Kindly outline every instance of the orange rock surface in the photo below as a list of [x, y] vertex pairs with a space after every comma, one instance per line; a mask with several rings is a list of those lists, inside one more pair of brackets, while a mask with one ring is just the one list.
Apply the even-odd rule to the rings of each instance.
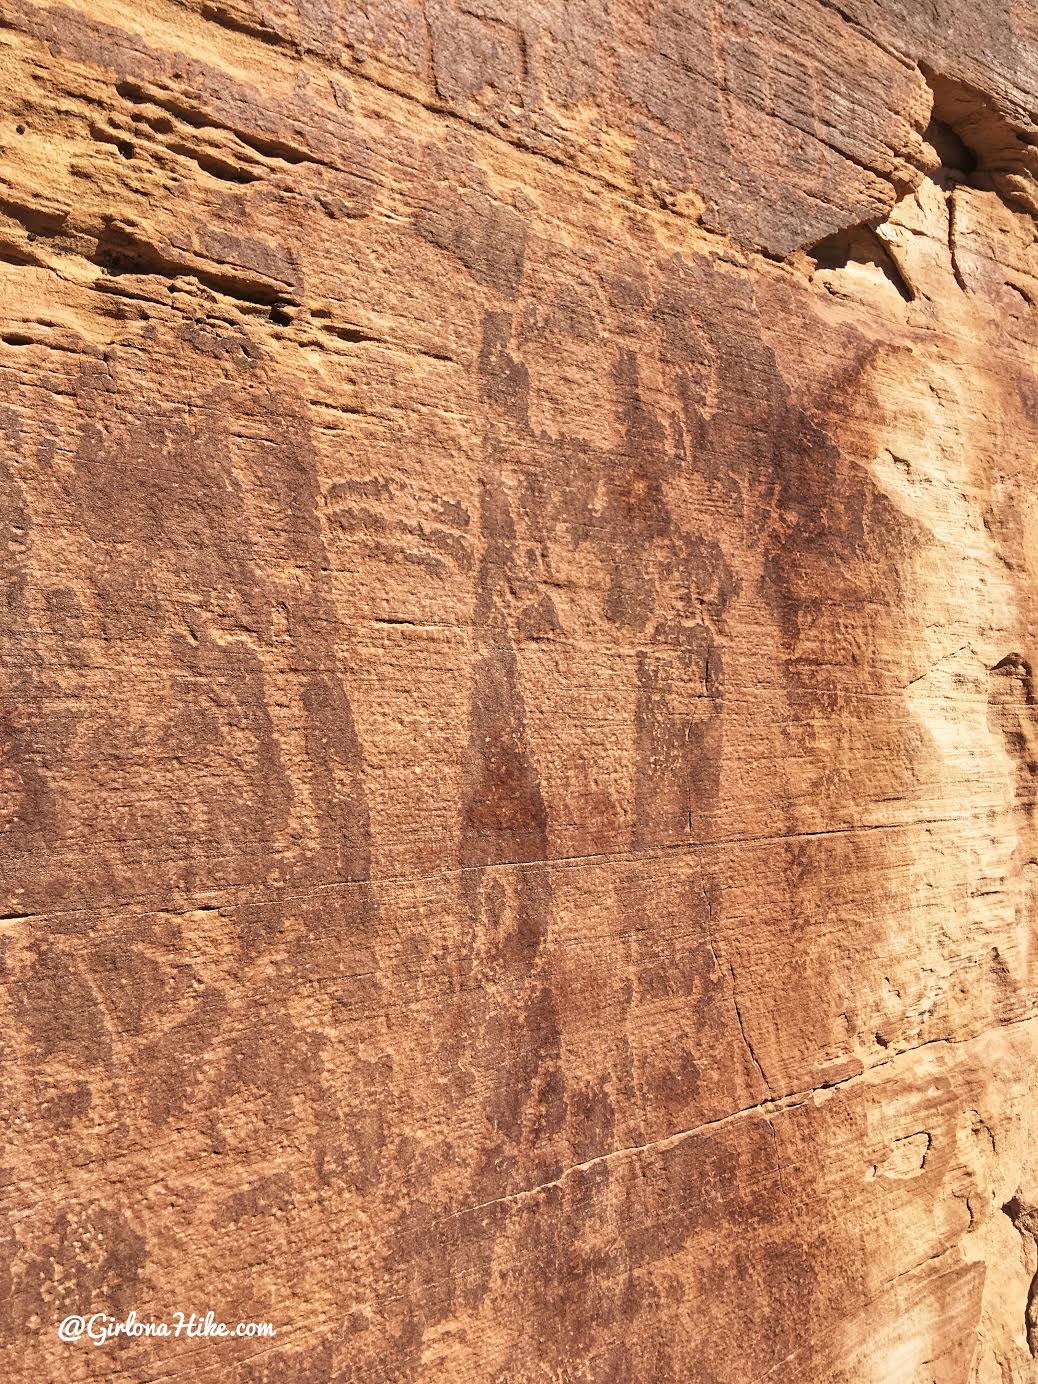
[[[0, 517], [6, 554], [0, 636], [3, 1131], [0, 1378], [20, 1384], [221, 1380], [221, 1384], [1025, 1384], [1038, 1379], [1038, 701], [1038, 13], [1026, 0], [881, 4], [876, 0], [526, 0], [0, 0]], [[271, 1322], [274, 1337], [58, 1339], [66, 1318], [157, 1322], [211, 1310], [223, 1323]]]

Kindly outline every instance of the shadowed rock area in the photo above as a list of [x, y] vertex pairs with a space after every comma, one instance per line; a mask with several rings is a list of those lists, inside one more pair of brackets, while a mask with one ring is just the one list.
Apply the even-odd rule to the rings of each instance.
[[[487, 1384], [1034, 1384], [1038, 1379], [1038, 12], [1023, 0], [915, 5], [864, 0], [525, 0], [0, 0], [0, 514], [6, 547], [0, 634], [0, 1051], [4, 1057], [0, 1378], [13, 1384]], [[57, 1339], [67, 1316], [163, 1322], [211, 1310], [222, 1323], [272, 1323], [275, 1337]]]

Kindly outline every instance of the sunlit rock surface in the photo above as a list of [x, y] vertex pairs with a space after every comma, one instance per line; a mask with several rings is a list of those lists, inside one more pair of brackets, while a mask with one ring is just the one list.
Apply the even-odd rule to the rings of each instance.
[[[4, 1118], [1, 1377], [13, 1381], [442, 1384], [1021, 1384], [1038, 1379], [1036, 1056], [1038, 473], [1038, 17], [1028, 3], [725, 0], [703, 5], [594, 0], [84, 0], [68, 5], [0, 2], [0, 510], [5, 546], [0, 733]], [[271, 1321], [276, 1339], [61, 1344], [55, 1327], [69, 1313], [157, 1321], [212, 1309], [223, 1322]]]

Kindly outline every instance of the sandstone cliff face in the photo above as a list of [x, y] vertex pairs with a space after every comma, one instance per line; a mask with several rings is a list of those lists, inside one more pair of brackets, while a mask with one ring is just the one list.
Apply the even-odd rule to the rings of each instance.
[[[712, 0], [712, 4], [473, 0], [3, 0], [0, 4], [0, 478], [5, 546], [0, 744], [5, 1172], [0, 1375], [10, 1381], [676, 1381], [717, 1384], [1011, 1384], [1037, 1379], [1038, 657], [1038, 14], [1025, 0], [880, 4], [875, 0]], [[225, 1321], [272, 1321], [277, 1339], [61, 1344], [54, 1328], [70, 1312], [159, 1319], [211, 1308]]]

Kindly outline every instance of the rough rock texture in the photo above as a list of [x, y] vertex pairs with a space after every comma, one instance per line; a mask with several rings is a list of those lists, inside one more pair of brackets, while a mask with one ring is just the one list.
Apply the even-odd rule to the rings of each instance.
[[[74, 0], [66, 5], [0, 0], [0, 512], [5, 542], [0, 699], [4, 1127], [0, 1374], [5, 1381], [462, 1382], [761, 1384], [1017, 1384], [1038, 1379], [1038, 814], [1038, 12], [1029, 0], [659, 0]], [[224, 1320], [273, 1321], [277, 1339], [60, 1344], [54, 1326], [68, 1312], [163, 1317], [211, 1308]]]

